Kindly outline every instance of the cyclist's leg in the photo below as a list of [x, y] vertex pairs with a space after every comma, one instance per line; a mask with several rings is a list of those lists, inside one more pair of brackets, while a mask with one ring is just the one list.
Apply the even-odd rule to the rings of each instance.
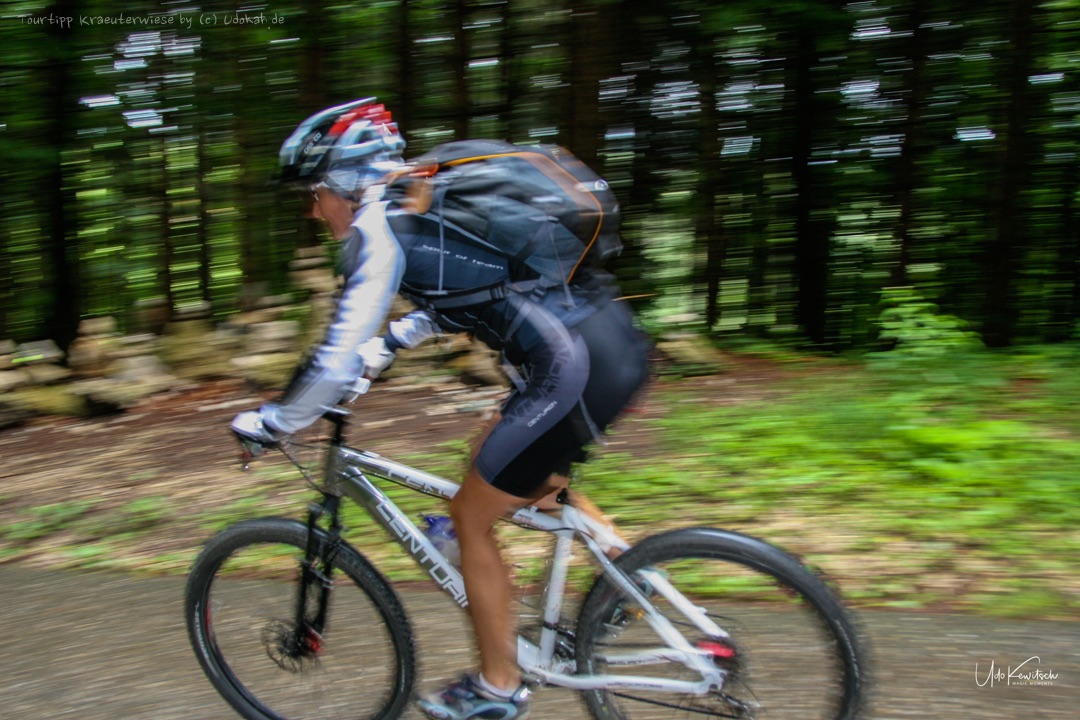
[[[513, 604], [513, 590], [509, 569], [503, 561], [494, 532], [494, 522], [526, 505], [539, 503], [501, 491], [485, 481], [474, 466], [468, 473], [450, 506], [451, 517], [461, 548], [461, 566], [469, 601], [469, 608], [481, 658], [481, 670], [485, 679], [502, 689], [511, 690], [520, 684], [515, 636], [516, 620]], [[575, 491], [570, 491], [572, 505], [607, 524], [617, 533], [614, 527], [587, 497]], [[560, 488], [548, 497], [554, 504], [554, 495], [561, 492]], [[612, 557], [618, 557], [618, 551], [613, 551]]]
[[497, 489], [484, 480], [474, 466], [468, 473], [450, 508], [452, 520], [461, 546], [461, 568], [467, 591], [470, 611], [481, 657], [481, 667], [484, 677], [499, 688], [514, 689], [520, 682], [516, 653], [515, 631], [516, 623], [512, 602], [512, 587], [509, 570], [503, 561], [493, 529], [496, 520], [524, 506], [529, 501]]
[[[584, 321], [576, 330], [585, 342], [589, 357], [589, 377], [582, 394], [582, 403], [595, 431], [602, 432], [621, 414], [646, 382], [648, 371], [648, 344], [634, 326], [633, 317], [625, 303], [612, 302]], [[585, 494], [577, 490], [569, 490], [570, 504], [592, 518], [608, 526], [612, 532], [621, 537], [613, 521], [600, 510]], [[556, 474], [549, 478], [542, 498], [534, 504], [542, 510], [556, 511], [561, 508], [556, 499], [561, 491], [569, 486], [569, 478]], [[573, 443], [573, 439], [564, 436], [560, 442]], [[622, 553], [614, 550], [610, 555], [613, 559]], [[557, 428], [551, 435], [559, 433]]]
[[[553, 472], [566, 473], [572, 461], [582, 459], [581, 448], [592, 436], [581, 432], [583, 417], [596, 433], [603, 430], [644, 379], [644, 351], [639, 352], [641, 361], [614, 373], [603, 365], [630, 358], [608, 349], [601, 353], [595, 346], [617, 339], [603, 329], [607, 323], [597, 319], [587, 333], [570, 333], [556, 325], [551, 326], [550, 342], [537, 348], [530, 356], [529, 386], [509, 400], [495, 424], [484, 434], [467, 476], [451, 504], [451, 515], [461, 544], [462, 570], [481, 657], [484, 680], [506, 691], [519, 684], [511, 581], [508, 569], [504, 564], [493, 531], [495, 521], [541, 496]], [[640, 346], [626, 315], [626, 321], [615, 324], [623, 333], [620, 344]], [[589, 361], [604, 356], [602, 365]], [[595, 315], [608, 316], [619, 311], [607, 311]], [[442, 696], [452, 702], [452, 694]]]
[[461, 547], [462, 571], [481, 658], [483, 678], [502, 690], [510, 690], [520, 683], [516, 652], [516, 626], [509, 569], [504, 565], [494, 534], [494, 522], [533, 501], [542, 492], [551, 473], [568, 469], [570, 456], [582, 443], [564, 427], [567, 415], [577, 407], [589, 376], [588, 354], [584, 341], [552, 321], [549, 340], [529, 354], [529, 384], [507, 401], [494, 425], [481, 436], [480, 446], [465, 479], [451, 503], [450, 512]]
[[551, 344], [541, 348], [532, 356], [529, 386], [509, 399], [495, 425], [482, 435], [480, 448], [473, 457], [473, 462], [449, 509], [461, 547], [462, 570], [481, 657], [483, 678], [506, 691], [520, 683], [516, 654], [516, 620], [513, 610], [510, 572], [503, 562], [494, 533], [494, 522], [537, 498], [552, 472], [569, 466], [565, 455], [579, 447], [564, 430], [555, 436], [551, 433], [564, 425], [563, 419], [579, 402], [588, 377], [588, 355], [583, 341], [562, 330]]

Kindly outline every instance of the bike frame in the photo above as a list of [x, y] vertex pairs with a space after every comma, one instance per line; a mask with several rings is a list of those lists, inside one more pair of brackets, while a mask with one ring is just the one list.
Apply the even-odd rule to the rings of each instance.
[[[626, 551], [631, 548], [605, 524], [564, 503], [560, 515], [551, 515], [533, 507], [520, 508], [509, 520], [524, 528], [547, 532], [557, 537], [542, 604], [542, 627], [538, 645], [518, 637], [518, 661], [520, 668], [546, 684], [578, 690], [630, 689], [702, 694], [721, 689], [727, 673], [716, 665], [709, 653], [694, 646], [653, 605], [637, 584], [607, 558], [610, 550]], [[692, 681], [628, 675], [577, 675], [574, 659], [556, 657], [557, 626], [564, 597], [573, 539], [581, 539], [611, 582], [642, 609], [645, 619], [661, 641], [656, 648], [603, 656], [608, 666], [639, 666], [678, 662], [700, 674], [700, 680]], [[462, 575], [391, 499], [369, 479], [374, 476], [449, 501], [460, 488], [456, 483], [366, 451], [351, 449], [340, 443], [340, 424], [331, 447], [325, 475], [325, 492], [332, 496], [347, 496], [364, 508], [462, 609], [468, 606]], [[656, 595], [664, 598], [705, 636], [724, 639], [729, 635], [667, 581], [663, 574], [645, 568], [636, 574]]]

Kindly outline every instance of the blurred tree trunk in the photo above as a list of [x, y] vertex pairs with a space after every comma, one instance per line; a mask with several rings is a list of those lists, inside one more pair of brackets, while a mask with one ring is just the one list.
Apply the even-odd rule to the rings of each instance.
[[1056, 264], [1052, 274], [1052, 288], [1048, 301], [1050, 305], [1050, 318], [1046, 330], [1048, 340], [1063, 341], [1071, 338], [1080, 319], [1080, 210], [1075, 199], [1080, 195], [1080, 164], [1075, 159], [1064, 177], [1062, 217], [1062, 237], [1057, 250]]
[[[77, 129], [72, 117], [79, 108], [75, 77], [80, 61], [74, 40], [76, 29], [58, 23], [46, 26], [45, 31], [49, 40], [43, 74], [43, 88], [46, 92], [42, 136], [49, 139], [42, 190], [44, 245], [51, 305], [46, 314], [46, 334], [64, 350], [76, 336], [81, 313], [81, 299], [77, 208], [74, 188], [64, 169], [64, 152], [74, 146]], [[82, 8], [77, 0], [58, 0], [42, 11], [42, 16], [78, 17]]]
[[244, 284], [260, 283], [267, 280], [261, 261], [261, 254], [256, 246], [256, 240], [253, 216], [255, 195], [253, 187], [257, 180], [250, 154], [253, 150], [247, 117], [242, 114], [234, 117], [234, 132], [239, 153], [236, 159], [240, 168], [236, 199], [239, 216], [237, 229], [241, 270]]
[[[747, 330], [752, 334], [764, 335], [772, 323], [766, 320], [775, 310], [773, 299], [776, 290], [770, 280], [768, 270], [771, 257], [768, 240], [768, 222], [764, 211], [759, 208], [755, 213], [754, 228], [748, 275]], [[762, 197], [765, 191], [764, 184], [761, 180], [761, 174], [758, 172], [758, 198]]]
[[453, 0], [450, 14], [453, 39], [450, 62], [451, 66], [451, 94], [450, 111], [455, 140], [467, 139], [469, 135], [470, 117], [468, 74], [470, 56], [467, 31], [469, 13], [466, 0]]
[[983, 339], [991, 347], [1006, 347], [1013, 339], [1019, 316], [1017, 283], [1022, 255], [1021, 248], [1025, 231], [1024, 192], [1029, 176], [1029, 151], [1031, 144], [1027, 123], [1031, 105], [1029, 76], [1033, 73], [1033, 46], [1035, 0], [1013, 0], [1003, 4], [1007, 22], [1009, 51], [1007, 55], [1004, 88], [1007, 105], [1004, 111], [1004, 135], [1000, 161], [1000, 172], [990, 193], [993, 223], [985, 254], [986, 281], [984, 302]]
[[[302, 0], [301, 7], [302, 11], [299, 26], [299, 34], [301, 39], [300, 58], [300, 93], [301, 111], [305, 118], [329, 105], [326, 94], [327, 81], [325, 56], [328, 43], [324, 42], [326, 21], [323, 3], [318, 0]], [[302, 118], [297, 118], [298, 125]]]
[[[14, 275], [12, 271], [11, 255], [14, 247], [10, 233], [6, 224], [0, 223], [0, 340], [9, 339], [12, 329], [9, 324], [9, 310], [12, 306], [15, 289]], [[0, 178], [9, 188], [7, 173], [0, 170]]]
[[912, 0], [909, 23], [912, 30], [911, 40], [908, 44], [911, 67], [906, 85], [905, 118], [902, 126], [903, 139], [896, 180], [897, 186], [899, 213], [896, 229], [897, 255], [891, 274], [891, 282], [896, 285], [906, 285], [908, 267], [911, 261], [912, 231], [916, 192], [919, 186], [919, 169], [927, 147], [924, 137], [925, 122], [923, 112], [930, 89], [930, 82], [927, 74], [928, 36], [931, 31], [925, 24], [927, 0]]
[[417, 83], [414, 53], [412, 16], [410, 0], [398, 0], [395, 27], [394, 67], [396, 96], [393, 105], [390, 109], [403, 135], [408, 139], [407, 130], [415, 120], [416, 111], [414, 87]]
[[160, 210], [158, 231], [161, 243], [161, 251], [159, 257], [158, 282], [170, 316], [175, 312], [176, 306], [172, 269], [175, 255], [174, 240], [172, 231], [170, 197], [170, 178], [168, 138], [163, 136], [157, 144], [157, 150], [160, 154], [161, 163], [158, 175], [159, 179], [157, 204]]
[[[301, 109], [294, 121], [296, 125], [311, 115], [331, 105], [327, 92], [326, 63], [328, 33], [323, 4], [318, 0], [303, 0], [299, 25], [300, 49], [300, 82], [299, 86]], [[309, 247], [318, 246], [322, 240], [322, 227], [319, 221], [311, 217], [297, 218], [298, 245]], [[245, 269], [245, 280], [249, 277]]]
[[795, 32], [794, 44], [797, 55], [792, 61], [794, 65], [794, 102], [790, 116], [795, 129], [792, 152], [793, 174], [796, 195], [794, 212], [795, 238], [795, 266], [797, 295], [795, 312], [796, 320], [809, 340], [818, 346], [826, 343], [829, 252], [832, 223], [826, 217], [830, 209], [825, 179], [811, 164], [815, 140], [815, 130], [829, 121], [814, 81], [813, 70], [818, 65], [817, 48], [817, 28], [805, 21]]
[[698, 206], [696, 217], [696, 257], [704, 256], [704, 263], [696, 271], [695, 285], [705, 288], [705, 321], [708, 328], [714, 328], [720, 318], [719, 301], [721, 281], [727, 246], [727, 240], [721, 219], [717, 199], [722, 183], [720, 160], [721, 143], [717, 103], [718, 71], [714, 38], [703, 29], [700, 22], [693, 26], [696, 31], [689, 39], [693, 60], [695, 79], [699, 89], [701, 110], [699, 119], [700, 152], [697, 172], [698, 180], [697, 184]]
[[[618, 72], [627, 77], [627, 96], [621, 100], [617, 119], [611, 125], [620, 127], [630, 135], [624, 142], [628, 157], [629, 188], [619, 194], [623, 207], [624, 226], [633, 226], [638, 219], [651, 215], [655, 210], [661, 182], [656, 172], [658, 164], [653, 153], [654, 119], [650, 111], [649, 99], [659, 74], [652, 61], [658, 34], [650, 31], [645, 19], [653, 10], [653, 5], [646, 0], [623, 0], [613, 23], [613, 34], [618, 40], [620, 50]], [[654, 281], [647, 273], [648, 261], [644, 254], [645, 244], [642, 239], [630, 233], [624, 233], [624, 249], [615, 266], [625, 290], [632, 295], [650, 296], [658, 291]]]
[[211, 267], [213, 260], [210, 231], [211, 217], [209, 212], [210, 194], [205, 176], [210, 168], [206, 153], [207, 135], [204, 129], [202, 116], [198, 115], [196, 122], [199, 124], [195, 129], [197, 139], [196, 156], [196, 165], [194, 179], [196, 186], [196, 200], [198, 204], [198, 220], [196, 229], [198, 253], [198, 274], [199, 296], [202, 301], [209, 304], [213, 300]]
[[528, 81], [521, 73], [522, 63], [517, 59], [518, 37], [516, 16], [511, 2], [504, 2], [499, 5], [501, 25], [499, 44], [500, 78], [502, 100], [499, 113], [504, 139], [512, 140], [527, 135], [528, 127], [519, 127], [517, 121], [519, 116], [518, 107]]
[[577, 5], [570, 14], [569, 41], [569, 87], [567, 112], [564, 118], [564, 131], [565, 143], [571, 151], [585, 163], [601, 172], [600, 143], [605, 129], [601, 117], [600, 82], [610, 74], [616, 54], [612, 45], [612, 28], [616, 26], [620, 5], [615, 3], [587, 2]]

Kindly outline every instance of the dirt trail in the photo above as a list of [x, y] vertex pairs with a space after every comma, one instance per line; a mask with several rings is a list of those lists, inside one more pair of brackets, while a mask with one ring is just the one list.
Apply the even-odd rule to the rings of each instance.
[[[205, 680], [188, 645], [182, 617], [182, 579], [42, 571], [23, 565], [0, 567], [0, 630], [9, 650], [0, 655], [0, 716], [25, 720], [77, 717], [81, 720], [182, 720], [236, 717]], [[1018, 718], [1072, 720], [1080, 693], [1080, 623], [1001, 622], [985, 618], [874, 612], [861, 614], [862, 624], [874, 642], [875, 702], [868, 719], [930, 718], [937, 720], [1014, 720]], [[414, 623], [422, 665], [419, 690], [435, 688], [472, 663], [464, 615], [442, 594], [410, 589], [403, 594], [406, 609]], [[585, 711], [574, 692], [547, 687], [537, 694], [533, 718], [548, 720], [583, 720]], [[1048, 686], [1019, 686], [1000, 681], [987, 683], [989, 667], [1012, 669], [1036, 655], [1041, 669], [1057, 676]], [[411, 709], [406, 720], [419, 720], [419, 714]], [[797, 674], [799, 659], [792, 657], [792, 672]]]
[[[238, 473], [237, 446], [225, 428], [238, 411], [254, 408], [275, 394], [254, 392], [239, 381], [210, 382], [152, 398], [120, 415], [90, 418], [44, 418], [0, 433], [0, 525], [17, 526], [19, 538], [0, 538], [0, 560], [31, 557], [44, 566], [72, 563], [57, 552], [60, 547], [81, 546], [89, 558], [97, 547], [114, 554], [119, 543], [124, 553], [159, 558], [177, 555], [177, 570], [188, 560], [179, 557], [206, 539], [206, 516], [249, 498], [273, 496], [284, 506], [303, 508], [310, 493], [283, 457], [275, 453], [259, 460], [254, 473]], [[381, 383], [351, 406], [354, 415], [349, 432], [350, 444], [393, 457], [437, 452], [444, 443], [462, 444], [473, 438], [504, 396], [502, 389], [474, 387], [448, 380], [417, 384]], [[782, 372], [774, 368], [749, 366], [738, 374], [686, 380], [687, 388], [724, 403], [771, 393], [769, 380]], [[629, 421], [618, 428], [617, 447], [646, 455], [652, 446], [651, 434]], [[123, 532], [144, 532], [156, 524], [163, 530], [141, 539], [136, 550], [124, 543]], [[648, 393], [635, 410], [637, 418], [664, 412]], [[303, 460], [314, 461], [317, 454], [301, 454]]]

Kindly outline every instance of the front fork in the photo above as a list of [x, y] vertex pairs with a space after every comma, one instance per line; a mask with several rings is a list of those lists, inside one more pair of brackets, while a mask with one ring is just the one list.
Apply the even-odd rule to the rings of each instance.
[[[318, 654], [321, 649], [321, 641], [325, 632], [330, 595], [333, 588], [333, 563], [340, 545], [340, 532], [342, 528], [339, 517], [341, 497], [325, 493], [322, 502], [309, 506], [305, 555], [301, 563], [301, 575], [298, 590], [295, 619], [295, 627], [300, 641], [308, 645], [308, 649]], [[328, 539], [325, 548], [320, 548], [318, 520], [329, 513]], [[317, 598], [313, 598], [309, 590], [315, 584], [319, 589]], [[318, 602], [313, 614], [308, 612], [310, 602]]]

